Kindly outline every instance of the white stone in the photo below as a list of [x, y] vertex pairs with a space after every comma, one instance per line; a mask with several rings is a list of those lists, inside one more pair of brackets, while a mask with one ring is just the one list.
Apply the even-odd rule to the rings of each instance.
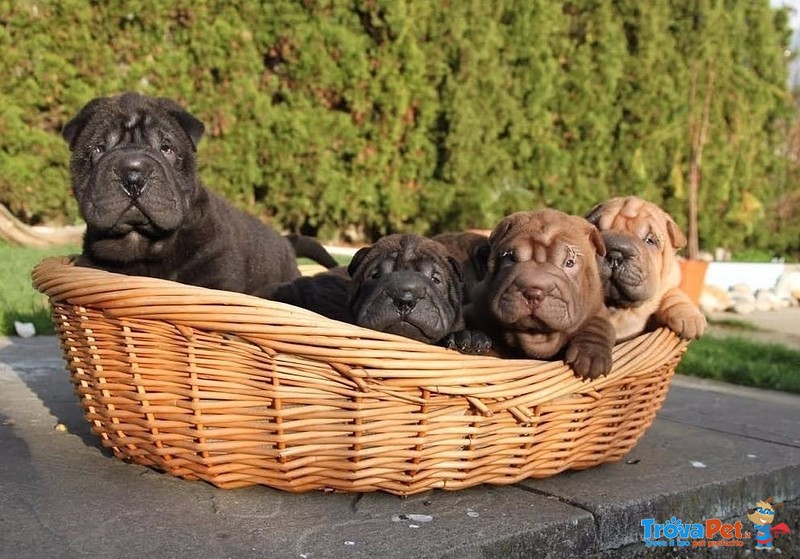
[[702, 310], [707, 313], [719, 312], [727, 310], [732, 304], [731, 298], [727, 291], [717, 286], [711, 285], [705, 285], [701, 294], [699, 303]]
[[29, 322], [23, 322], [15, 321], [14, 325], [17, 335], [23, 338], [30, 338], [36, 335], [36, 332], [34, 324]]
[[753, 290], [748, 284], [740, 283], [739, 284], [735, 284], [731, 286], [729, 290], [732, 295], [753, 295]]
[[757, 309], [755, 303], [751, 302], [741, 302], [735, 303], [730, 310], [735, 313], [740, 314], [748, 314], [753, 312]]
[[788, 271], [779, 277], [775, 285], [775, 292], [783, 297], [790, 298], [796, 300], [800, 300], [800, 271]]

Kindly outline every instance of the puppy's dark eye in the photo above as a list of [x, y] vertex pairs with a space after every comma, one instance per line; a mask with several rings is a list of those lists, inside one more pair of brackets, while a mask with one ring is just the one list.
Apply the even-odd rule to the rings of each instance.
[[516, 263], [517, 261], [516, 255], [513, 249], [507, 249], [500, 254], [500, 260], [511, 263]]
[[380, 268], [378, 268], [374, 270], [369, 274], [369, 278], [373, 280], [377, 279], [381, 276], [381, 272]]
[[174, 151], [171, 145], [167, 142], [163, 142], [160, 147], [161, 152], [165, 155], [171, 155], [175, 152]]
[[575, 266], [576, 262], [574, 258], [568, 258], [564, 263], [564, 267], [567, 268], [572, 268]]
[[432, 282], [437, 285], [441, 284], [442, 282], [441, 275], [437, 272], [435, 272], [432, 276]]
[[102, 157], [106, 151], [106, 144], [102, 143], [99, 143], [91, 146], [89, 154], [92, 164], [96, 164]]
[[659, 244], [658, 239], [655, 235], [649, 234], [644, 240], [645, 243], [650, 246], [656, 246], [656, 248]]

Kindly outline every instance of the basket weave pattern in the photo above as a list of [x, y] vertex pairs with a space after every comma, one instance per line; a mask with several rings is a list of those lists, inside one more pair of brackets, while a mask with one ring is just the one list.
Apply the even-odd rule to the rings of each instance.
[[158, 279], [123, 276], [70, 265], [66, 258], [48, 258], [34, 269], [34, 285], [49, 296], [55, 324], [71, 379], [93, 431], [116, 456], [188, 479], [202, 479], [224, 489], [257, 484], [294, 492], [322, 489], [362, 492], [379, 490], [406, 495], [434, 488], [453, 490], [481, 484], [507, 484], [618, 460], [632, 448], [652, 422], [667, 393], [672, 374], [687, 344], [664, 328], [615, 346], [613, 371], [606, 377], [589, 382], [578, 380], [564, 363], [465, 356], [453, 351], [330, 320], [298, 308], [245, 295], [194, 287]]

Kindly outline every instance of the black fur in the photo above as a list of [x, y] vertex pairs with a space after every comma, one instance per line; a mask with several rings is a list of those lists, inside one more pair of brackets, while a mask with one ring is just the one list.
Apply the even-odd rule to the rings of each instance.
[[305, 235], [294, 234], [285, 235], [292, 245], [297, 257], [303, 257], [311, 259], [329, 269], [332, 269], [338, 266], [338, 263], [316, 239]]
[[352, 284], [346, 270], [342, 266], [329, 271], [312, 276], [303, 276], [289, 282], [271, 286], [265, 294], [266, 298], [311, 310], [331, 319], [349, 323], [354, 323], [348, 302], [351, 296]]
[[118, 96], [98, 98], [91, 101], [65, 126], [62, 133], [72, 152], [70, 166], [73, 190], [87, 225], [82, 254], [75, 263], [126, 274], [156, 277], [201, 286], [258, 295], [270, 284], [288, 281], [299, 276], [292, 244], [273, 229], [206, 189], [198, 178], [195, 157], [197, 146], [204, 132], [204, 124], [172, 100], [126, 93]]
[[489, 337], [481, 331], [465, 329], [462, 307], [463, 280], [459, 264], [440, 243], [414, 235], [390, 235], [358, 251], [347, 268], [348, 277], [342, 267], [311, 277], [303, 277], [273, 288], [268, 298], [309, 309], [328, 317], [376, 330], [400, 335], [423, 342], [442, 345], [466, 353], [483, 354], [492, 346]]

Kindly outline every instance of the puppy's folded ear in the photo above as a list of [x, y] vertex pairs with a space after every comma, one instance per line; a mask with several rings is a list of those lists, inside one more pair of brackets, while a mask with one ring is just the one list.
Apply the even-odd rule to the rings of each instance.
[[484, 278], [488, 275], [494, 273], [497, 246], [503, 241], [515, 227], [516, 223], [524, 218], [520, 216], [526, 212], [516, 212], [500, 220], [494, 228], [489, 236], [488, 253], [486, 260], [486, 272], [482, 274]]
[[160, 98], [159, 102], [164, 110], [177, 121], [180, 126], [184, 131], [192, 142], [193, 150], [196, 151], [197, 146], [203, 135], [205, 128], [203, 123], [182, 107], [178, 103], [171, 99], [165, 98]]
[[602, 231], [612, 229], [614, 222], [619, 214], [622, 213], [624, 208], [630, 209], [630, 204], [625, 204], [620, 208], [620, 198], [616, 197], [604, 201], [596, 205], [584, 215], [585, 219]]
[[589, 236], [590, 240], [595, 247], [598, 257], [605, 257], [606, 253], [606, 248], [604, 240], [602, 235], [598, 228], [594, 225], [590, 225], [591, 228], [589, 232]]
[[667, 228], [668, 232], [671, 242], [672, 246], [676, 249], [684, 248], [687, 244], [687, 240], [683, 233], [675, 222], [668, 218], [667, 223]]
[[506, 236], [511, 229], [514, 223], [514, 219], [512, 219], [515, 214], [510, 215], [512, 216], [508, 216], [503, 219], [495, 226], [490, 235], [489, 240], [489, 245], [493, 246]]
[[356, 252], [348, 266], [347, 271], [352, 278], [356, 272], [363, 262], [371, 250], [372, 250], [373, 246], [368, 246], [360, 249]]
[[463, 282], [464, 280], [463, 271], [460, 263], [456, 259], [451, 256], [446, 256], [447, 260], [456, 276], [459, 282]]
[[605, 203], [601, 203], [596, 205], [585, 214], [585, 219], [594, 225], [597, 226], [601, 215], [604, 210]]
[[108, 104], [109, 100], [106, 98], [95, 98], [85, 105], [76, 116], [64, 125], [61, 132], [62, 137], [69, 145], [70, 150], [74, 150], [76, 140], [92, 116], [102, 107]]

